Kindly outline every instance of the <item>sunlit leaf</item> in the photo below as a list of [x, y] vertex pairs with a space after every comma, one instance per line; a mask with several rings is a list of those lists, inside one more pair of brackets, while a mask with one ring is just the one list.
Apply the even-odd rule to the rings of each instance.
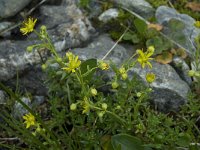
[[188, 2], [185, 6], [186, 8], [190, 8], [192, 11], [196, 11], [200, 12], [200, 3], [194, 2]]
[[155, 57], [155, 60], [160, 63], [163, 64], [167, 64], [171, 62], [172, 62], [173, 55], [171, 54], [173, 53], [167, 52], [163, 52], [163, 53]]
[[152, 23], [148, 24], [148, 26], [149, 30], [151, 28], [158, 30], [156, 31], [161, 31], [163, 28], [163, 26], [159, 24], [153, 24]]
[[175, 51], [177, 51], [176, 54], [182, 58], [185, 59], [187, 56], [187, 52], [183, 49], [180, 48]]

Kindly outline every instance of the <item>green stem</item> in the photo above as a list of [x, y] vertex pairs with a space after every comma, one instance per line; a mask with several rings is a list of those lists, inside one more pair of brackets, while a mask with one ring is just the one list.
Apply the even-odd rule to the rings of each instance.
[[114, 113], [110, 111], [101, 109], [101, 108], [94, 106], [90, 105], [90, 108], [95, 109], [100, 111], [104, 111], [109, 114], [116, 118], [117, 119], [125, 126], [126, 126], [126, 124], [125, 120], [124, 120]]

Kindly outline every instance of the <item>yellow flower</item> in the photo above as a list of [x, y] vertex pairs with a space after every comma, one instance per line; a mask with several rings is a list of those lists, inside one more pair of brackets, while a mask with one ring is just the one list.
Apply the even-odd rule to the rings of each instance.
[[61, 68], [67, 71], [68, 72], [75, 72], [75, 68], [76, 69], [80, 66], [81, 62], [82, 61], [78, 60], [78, 56], [73, 55], [71, 52], [67, 52], [66, 55], [68, 58], [69, 62], [67, 63], [67, 67]]
[[32, 32], [37, 21], [37, 19], [34, 19], [30, 17], [22, 23], [22, 28], [21, 26], [20, 31], [23, 35], [27, 35], [25, 34]]
[[109, 68], [109, 64], [103, 61], [99, 61], [99, 68], [103, 70], [108, 70]]
[[23, 116], [24, 121], [25, 119], [24, 124], [26, 124], [26, 128], [30, 128], [28, 127], [36, 125], [35, 117], [30, 113]]
[[196, 21], [194, 24], [195, 27], [200, 28], [200, 21]]
[[137, 50], [137, 52], [139, 56], [137, 60], [141, 65], [143, 69], [145, 66], [146, 65], [148, 65], [151, 69], [152, 67], [152, 66], [150, 62], [148, 61], [153, 59], [154, 58], [149, 58], [153, 55], [154, 51], [154, 47], [152, 46], [151, 46], [146, 50], [148, 51], [144, 53], [142, 50]]
[[155, 79], [156, 77], [154, 73], [147, 73], [146, 76], [146, 81], [150, 83], [152, 83]]

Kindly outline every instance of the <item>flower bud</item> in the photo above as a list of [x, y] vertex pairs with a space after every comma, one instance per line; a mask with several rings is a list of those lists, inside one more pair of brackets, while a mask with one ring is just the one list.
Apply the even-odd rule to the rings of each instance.
[[115, 108], [117, 109], [121, 109], [121, 106], [119, 105]]
[[124, 73], [121, 75], [123, 80], [126, 80], [128, 76], [127, 73]]
[[102, 105], [102, 109], [104, 110], [108, 109], [106, 108], [108, 107], [106, 103], [103, 103]]
[[47, 66], [46, 64], [42, 64], [41, 68], [42, 66], [42, 70], [46, 70]]
[[28, 46], [26, 50], [29, 52], [33, 52], [32, 51], [34, 47], [35, 46]]
[[200, 77], [200, 72], [195, 72], [194, 76], [196, 77]]
[[103, 117], [104, 113], [105, 112], [100, 111], [102, 112], [98, 112], [98, 117], [101, 118]]
[[46, 26], [43, 25], [39, 28], [42, 30], [46, 30]]
[[126, 73], [126, 71], [124, 67], [121, 67], [119, 70], [120, 74], [122, 74]]
[[154, 46], [149, 46], [147, 50], [151, 53], [153, 53], [155, 49]]
[[147, 73], [146, 76], [146, 81], [150, 83], [154, 82], [155, 78], [156, 77], [154, 73]]
[[111, 83], [113, 89], [115, 89], [119, 87], [119, 85], [115, 80], [113, 83], [112, 81], [112, 85]]
[[195, 27], [200, 28], [200, 21], [196, 21], [194, 24]]
[[194, 70], [190, 70], [188, 73], [189, 76], [191, 77], [195, 75], [195, 71]]
[[137, 92], [136, 95], [137, 97], [141, 97], [142, 93], [141, 92]]
[[99, 68], [103, 70], [108, 70], [109, 68], [109, 64], [103, 61], [100, 61], [99, 64]]
[[70, 105], [70, 110], [74, 111], [75, 109], [76, 111], [77, 105], [78, 104], [73, 103]]
[[90, 91], [92, 95], [92, 96], [96, 96], [97, 94], [97, 90], [94, 88], [93, 87]]

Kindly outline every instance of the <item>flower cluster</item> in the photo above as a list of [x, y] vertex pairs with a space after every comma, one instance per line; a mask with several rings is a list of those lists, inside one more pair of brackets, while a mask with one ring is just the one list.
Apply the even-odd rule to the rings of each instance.
[[[155, 48], [153, 46], [149, 46], [146, 52], [144, 52], [141, 50], [137, 50], [137, 52], [139, 56], [137, 60], [140, 64], [143, 69], [146, 65], [151, 68], [152, 68], [152, 63], [151, 65], [150, 60], [152, 60], [154, 59], [150, 57], [153, 55]], [[147, 73], [146, 76], [146, 80], [148, 83], [152, 83], [155, 79], [156, 77], [154, 73]]]
[[122, 67], [119, 69], [119, 73], [120, 73], [122, 79], [125, 80], [126, 80], [128, 76], [127, 71], [124, 67]]

